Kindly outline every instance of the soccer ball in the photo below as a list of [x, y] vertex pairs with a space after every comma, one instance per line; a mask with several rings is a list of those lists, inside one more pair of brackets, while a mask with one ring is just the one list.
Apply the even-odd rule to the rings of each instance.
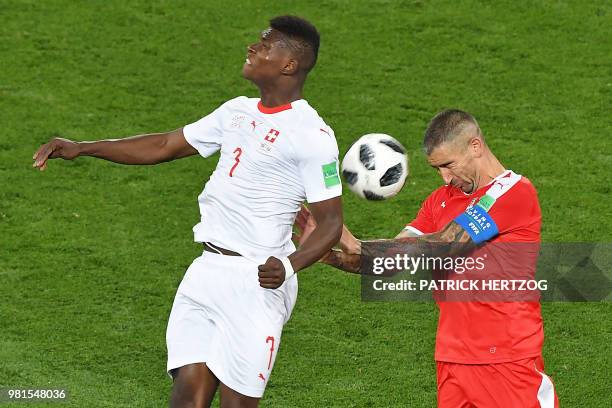
[[361, 197], [370, 200], [384, 200], [397, 194], [403, 186], [408, 174], [408, 161], [404, 147], [394, 138], [385, 134], [368, 134], [359, 138], [349, 149], [344, 157], [341, 167], [343, 177], [350, 190]]

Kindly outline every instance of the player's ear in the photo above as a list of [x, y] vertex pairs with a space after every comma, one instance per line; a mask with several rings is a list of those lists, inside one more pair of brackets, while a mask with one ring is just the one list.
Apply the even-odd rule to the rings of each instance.
[[474, 157], [481, 157], [484, 151], [484, 144], [483, 140], [479, 137], [476, 136], [471, 138], [468, 144], [468, 148]]
[[298, 60], [292, 58], [287, 61], [287, 62], [283, 67], [281, 71], [283, 75], [293, 75], [297, 72], [299, 68], [299, 64]]

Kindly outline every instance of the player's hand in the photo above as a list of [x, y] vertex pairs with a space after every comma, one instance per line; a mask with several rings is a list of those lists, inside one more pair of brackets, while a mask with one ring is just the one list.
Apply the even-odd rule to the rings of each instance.
[[297, 215], [295, 220], [294, 225], [297, 231], [293, 233], [293, 238], [296, 243], [300, 246], [304, 243], [314, 230], [317, 225], [311, 213], [306, 206], [302, 205], [300, 210]]
[[264, 288], [271, 289], [275, 289], [281, 286], [285, 279], [285, 269], [283, 264], [280, 259], [273, 257], [269, 257], [264, 264], [258, 266], [258, 273], [260, 286]]
[[42, 171], [46, 169], [48, 159], [61, 158], [67, 160], [71, 160], [75, 158], [79, 155], [79, 148], [78, 143], [62, 138], [54, 138], [49, 142], [40, 146], [33, 156], [34, 162], [32, 166], [41, 170]]

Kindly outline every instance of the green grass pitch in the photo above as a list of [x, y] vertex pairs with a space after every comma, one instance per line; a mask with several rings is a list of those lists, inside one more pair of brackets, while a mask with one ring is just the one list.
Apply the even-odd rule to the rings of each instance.
[[[393, 237], [415, 213], [421, 201], [441, 182], [420, 151], [421, 134], [432, 115], [443, 108], [458, 107], [472, 112], [479, 120], [490, 145], [506, 167], [529, 177], [538, 189], [543, 213], [543, 241], [611, 241], [610, 177], [612, 166], [612, 6], [606, 1], [337, 1], [303, 2], [129, 1], [32, 1], [0, 0], [0, 298], [0, 386], [66, 387], [71, 399], [60, 407], [149, 407], [166, 405], [171, 385], [165, 373], [165, 328], [173, 297], [184, 271], [201, 249], [192, 242], [191, 228], [199, 218], [196, 198], [217, 161], [195, 157], [153, 167], [121, 166], [89, 158], [68, 162], [53, 161], [43, 174], [31, 169], [31, 156], [39, 144], [56, 135], [83, 141], [174, 129], [200, 118], [224, 101], [238, 95], [257, 96], [257, 90], [239, 75], [247, 46], [274, 15], [292, 13], [310, 18], [322, 32], [320, 59], [307, 84], [305, 96], [335, 130], [342, 153], [356, 137], [369, 132], [390, 133], [410, 149], [411, 176], [401, 195], [383, 204], [362, 201], [347, 191], [343, 199], [347, 224], [362, 238]], [[361, 303], [358, 278], [319, 265], [300, 273], [300, 294], [294, 315], [285, 328], [282, 346], [262, 407], [433, 407], [436, 393], [433, 351], [437, 312], [433, 303]], [[612, 320], [610, 303], [544, 303], [546, 370], [553, 377], [563, 407], [612, 407]]]

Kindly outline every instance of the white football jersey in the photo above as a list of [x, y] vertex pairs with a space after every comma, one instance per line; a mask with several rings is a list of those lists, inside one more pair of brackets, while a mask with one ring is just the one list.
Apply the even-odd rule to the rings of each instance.
[[305, 201], [311, 203], [325, 200], [342, 195], [338, 166], [338, 148], [333, 131], [304, 99], [274, 108], [265, 108], [258, 99], [241, 96], [226, 102], [210, 114], [196, 122], [185, 126], [183, 130], [186, 140], [205, 158], [220, 150], [220, 157], [216, 168], [198, 198], [202, 220], [193, 228], [195, 242], [210, 242], [223, 248], [238, 252], [248, 258], [263, 262], [269, 256], [284, 257], [296, 250], [291, 240], [293, 222], [301, 204]]

